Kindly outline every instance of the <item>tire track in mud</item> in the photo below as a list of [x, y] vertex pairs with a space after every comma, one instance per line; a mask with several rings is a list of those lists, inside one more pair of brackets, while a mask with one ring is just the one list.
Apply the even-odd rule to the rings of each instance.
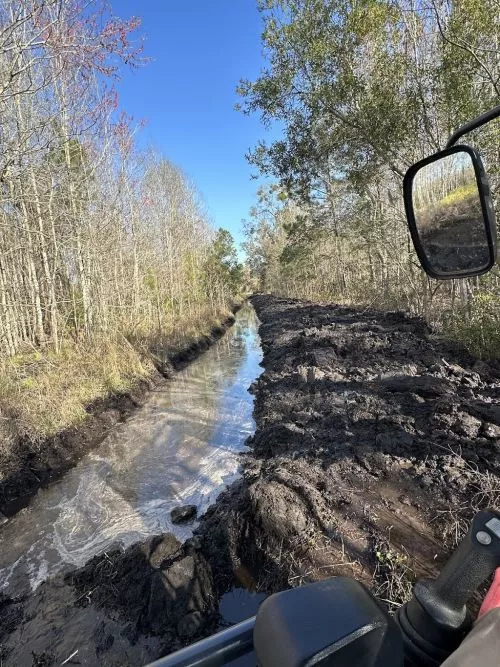
[[257, 587], [270, 592], [337, 574], [356, 576], [395, 606], [408, 595], [414, 577], [435, 574], [462, 533], [475, 509], [500, 503], [500, 368], [484, 363], [431, 334], [423, 320], [398, 313], [311, 303], [259, 294], [251, 299], [261, 321], [260, 332], [264, 354], [264, 372], [254, 385], [256, 433], [250, 440], [251, 452], [244, 464], [244, 480], [223, 494], [201, 523], [205, 553], [211, 562], [220, 592], [232, 584], [232, 571], [251, 571]]

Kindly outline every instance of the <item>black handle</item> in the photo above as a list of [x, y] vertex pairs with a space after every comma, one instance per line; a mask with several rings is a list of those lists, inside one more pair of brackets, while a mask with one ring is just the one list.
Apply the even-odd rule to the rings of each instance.
[[500, 565], [500, 513], [490, 509], [476, 514], [469, 531], [444, 567], [433, 586], [436, 595], [446, 607], [459, 611], [465, 605], [472, 595], [479, 587]]
[[438, 667], [457, 648], [470, 626], [471, 620], [467, 612], [467, 602], [480, 586], [500, 565], [500, 513], [493, 510], [480, 511], [474, 518], [470, 530], [444, 567], [436, 580], [423, 579], [416, 583], [412, 599], [398, 610], [397, 620], [401, 630], [405, 647], [406, 664], [422, 667]]

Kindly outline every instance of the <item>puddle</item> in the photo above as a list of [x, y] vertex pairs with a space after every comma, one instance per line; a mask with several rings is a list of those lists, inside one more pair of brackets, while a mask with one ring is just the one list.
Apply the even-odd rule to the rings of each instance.
[[266, 599], [267, 595], [263, 593], [251, 592], [242, 588], [235, 588], [222, 596], [219, 603], [219, 612], [221, 616], [221, 628], [233, 625], [256, 615], [262, 602]]
[[[28, 507], [22, 510], [0, 530], [0, 588], [10, 595], [17, 595], [35, 587], [49, 576], [84, 564], [91, 558], [117, 544], [126, 546], [156, 534], [172, 532], [182, 541], [190, 536], [194, 525], [176, 526], [170, 522], [170, 509], [179, 504], [196, 504], [200, 516], [225, 487], [238, 477], [239, 455], [245, 449], [244, 443], [255, 427], [252, 416], [253, 400], [247, 389], [260, 373], [261, 352], [256, 313], [249, 305], [237, 313], [235, 324], [222, 339], [160, 390], [153, 392], [145, 406], [125, 423], [117, 427], [98, 449], [88, 455], [59, 482], [39, 492]], [[250, 602], [242, 604], [246, 613], [253, 614]], [[232, 604], [229, 599], [225, 602], [230, 616]]]

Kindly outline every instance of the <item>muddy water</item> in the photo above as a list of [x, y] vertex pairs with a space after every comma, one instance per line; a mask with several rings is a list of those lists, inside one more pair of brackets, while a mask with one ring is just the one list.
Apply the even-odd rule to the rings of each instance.
[[260, 373], [261, 350], [257, 332], [258, 321], [252, 308], [246, 305], [237, 315], [235, 324], [223, 338], [164, 387], [152, 394], [146, 405], [129, 420], [115, 429], [101, 446], [84, 459], [58, 483], [38, 493], [31, 503], [0, 530], [0, 587], [10, 595], [16, 595], [35, 587], [50, 575], [82, 565], [95, 555], [104, 552], [117, 543], [127, 546], [152, 535], [172, 532], [182, 540], [191, 535], [193, 526], [174, 526], [170, 520], [170, 510], [176, 505], [189, 503], [197, 505], [199, 515], [215, 500], [220, 491], [238, 476], [239, 455], [245, 448], [245, 439], [255, 430], [252, 417], [253, 401], [247, 388]]

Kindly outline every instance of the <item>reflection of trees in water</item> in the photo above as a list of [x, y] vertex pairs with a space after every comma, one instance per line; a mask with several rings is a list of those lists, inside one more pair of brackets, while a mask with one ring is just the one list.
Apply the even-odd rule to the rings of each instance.
[[245, 305], [238, 313], [236, 321], [233, 326], [202, 359], [208, 359], [210, 354], [210, 362], [203, 365], [203, 381], [207, 389], [207, 394], [206, 398], [208, 402], [215, 401], [214, 408], [221, 390], [234, 383], [248, 359], [248, 352], [257, 350], [259, 346], [256, 334], [258, 327], [257, 319], [254, 309]]
[[[259, 347], [256, 339], [257, 319], [253, 308], [247, 307], [239, 312], [234, 326], [208, 351], [174, 378], [164, 390], [150, 401], [132, 426], [137, 442], [129, 451], [123, 473], [109, 480], [116, 490], [122, 489], [129, 499], [133, 494], [136, 504], [165, 493], [167, 476], [173, 486], [182, 486], [185, 482], [199, 477], [201, 462], [214, 446], [233, 450], [246, 439], [244, 428], [251, 416], [251, 398], [247, 392], [248, 385], [258, 373], [256, 353]], [[201, 486], [211, 481], [200, 479]]]
[[[260, 353], [256, 354], [253, 339], [256, 328], [252, 310], [239, 313], [236, 324], [220, 342], [160, 390], [152, 393], [146, 405], [127, 422], [118, 426], [103, 444], [86, 458], [57, 484], [42, 492], [27, 510], [19, 514], [5, 526], [6, 539], [0, 566], [6, 581], [12, 564], [11, 583], [24, 591], [31, 578], [43, 578], [60, 570], [66, 561], [81, 564], [120, 540], [128, 543], [170, 528], [168, 522], [170, 507], [179, 503], [172, 488], [177, 485], [186, 492], [186, 503], [191, 498], [205, 507], [211, 494], [218, 493], [221, 483], [235, 472], [236, 458], [233, 453], [243, 444], [248, 434], [243, 420], [250, 424], [253, 400], [246, 392], [247, 386], [259, 373]], [[229, 451], [214, 451], [214, 445]]]

